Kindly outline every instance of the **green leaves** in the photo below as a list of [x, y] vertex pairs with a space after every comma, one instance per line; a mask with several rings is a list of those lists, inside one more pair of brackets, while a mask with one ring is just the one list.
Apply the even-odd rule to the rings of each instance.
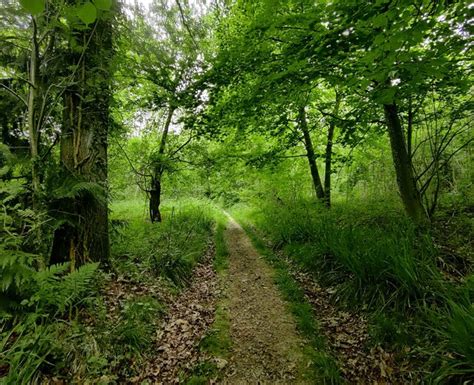
[[[93, 3], [90, 1], [86, 1], [76, 7], [74, 7], [69, 11], [71, 15], [77, 16], [84, 24], [88, 25], [96, 21], [98, 15], [98, 11], [107, 11], [111, 9], [112, 4], [112, 0], [94, 0]], [[33, 15], [38, 15], [44, 12], [46, 3], [46, 0], [18, 0], [25, 11]]]
[[100, 10], [110, 10], [110, 9], [112, 5], [112, 0], [94, 0], [95, 7]]
[[391, 104], [394, 102], [397, 89], [396, 87], [389, 87], [391, 88], [384, 89], [377, 92], [376, 91], [375, 97], [376, 101], [381, 104]]
[[93, 3], [90, 0], [85, 2], [77, 8], [76, 13], [77, 17], [85, 24], [88, 25], [93, 23], [97, 20], [99, 11], [109, 11], [112, 5], [112, 0], [94, 0]]
[[387, 27], [388, 22], [387, 17], [385, 14], [380, 14], [375, 17], [374, 17], [372, 21], [375, 28], [383, 28]]
[[45, 8], [45, 0], [20, 0], [20, 3], [23, 8], [29, 13], [33, 15], [35, 15], [39, 14], [43, 12]]
[[84, 22], [84, 24], [88, 25], [92, 23], [96, 20], [97, 16], [97, 9], [91, 2], [87, 1], [83, 5], [79, 7], [77, 11], [77, 15], [82, 22]]

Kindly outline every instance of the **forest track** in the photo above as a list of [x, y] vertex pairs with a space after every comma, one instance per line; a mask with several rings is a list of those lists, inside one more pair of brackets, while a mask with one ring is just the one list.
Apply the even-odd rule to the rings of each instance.
[[302, 371], [307, 364], [304, 359], [302, 348], [304, 341], [297, 333], [295, 323], [273, 280], [273, 271], [254, 248], [242, 227], [230, 217], [224, 234], [229, 256], [229, 268], [227, 276], [226, 289], [229, 300], [228, 307], [232, 345], [229, 361], [221, 383], [234, 385], [245, 384], [305, 384], [310, 383], [302, 378]]

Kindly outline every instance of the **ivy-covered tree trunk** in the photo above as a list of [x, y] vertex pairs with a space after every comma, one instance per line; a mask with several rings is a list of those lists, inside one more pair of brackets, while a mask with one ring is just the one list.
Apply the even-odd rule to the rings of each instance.
[[325, 155], [325, 167], [324, 190], [324, 201], [326, 206], [329, 207], [331, 206], [331, 184], [332, 162], [332, 155], [333, 141], [336, 124], [336, 119], [338, 115], [341, 99], [341, 95], [336, 92], [336, 99], [332, 118], [328, 128], [326, 148]]
[[150, 196], [149, 207], [150, 219], [152, 223], [157, 222], [161, 222], [162, 218], [160, 210], [161, 198], [161, 179], [164, 171], [163, 156], [165, 151], [169, 129], [175, 108], [171, 105], [168, 110], [167, 118], [164, 126], [159, 149], [158, 152], [158, 158], [154, 167], [152, 179], [151, 184], [151, 188], [149, 192]]
[[306, 154], [309, 165], [314, 188], [318, 199], [324, 201], [325, 196], [319, 172], [316, 161], [316, 158], [312, 141], [308, 127], [307, 122], [305, 108], [300, 106], [298, 119], [299, 121], [299, 126], [303, 135], [304, 143], [306, 151]]
[[107, 262], [109, 253], [107, 190], [107, 146], [109, 123], [110, 73], [110, 64], [112, 53], [112, 35], [111, 26], [108, 21], [98, 20], [95, 27], [86, 31], [77, 31], [76, 41], [86, 47], [84, 56], [75, 52], [69, 56], [69, 61], [76, 65], [80, 63], [76, 73], [75, 84], [67, 89], [64, 94], [63, 126], [61, 132], [60, 151], [61, 163], [67, 187], [72, 191], [68, 197], [62, 200], [62, 208], [69, 216], [70, 222], [56, 231], [53, 246], [51, 262], [70, 260], [73, 266], [83, 264], [89, 261]]
[[384, 109], [386, 122], [387, 124], [396, 176], [400, 194], [403, 203], [407, 214], [418, 224], [426, 223], [428, 219], [422, 203], [420, 193], [417, 188], [410, 155], [408, 154], [407, 147], [401, 122], [398, 113], [396, 104], [385, 104]]

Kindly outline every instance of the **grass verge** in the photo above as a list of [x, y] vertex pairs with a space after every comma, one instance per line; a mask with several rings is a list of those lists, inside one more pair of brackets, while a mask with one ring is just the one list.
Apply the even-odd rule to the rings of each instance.
[[[212, 379], [219, 379], [222, 373], [221, 369], [225, 368], [232, 344], [230, 336], [230, 323], [228, 311], [228, 301], [225, 291], [222, 295], [216, 308], [215, 319], [211, 329], [200, 344], [200, 348], [209, 358], [202, 362], [195, 368], [193, 374], [185, 381], [189, 385], [207, 384]], [[227, 219], [221, 212], [216, 212], [216, 224], [214, 236], [215, 249], [214, 262], [214, 267], [217, 273], [222, 286], [227, 274], [229, 253], [225, 242], [224, 235]]]

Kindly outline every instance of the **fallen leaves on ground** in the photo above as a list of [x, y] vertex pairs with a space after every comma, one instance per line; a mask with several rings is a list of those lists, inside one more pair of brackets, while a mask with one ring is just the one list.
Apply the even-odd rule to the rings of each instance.
[[180, 293], [169, 306], [167, 314], [162, 323], [162, 327], [158, 329], [154, 343], [154, 354], [142, 369], [140, 375], [132, 379], [132, 383], [141, 383], [146, 381], [156, 384], [168, 384], [179, 383], [182, 377], [190, 373], [195, 366], [203, 360], [199, 347], [199, 343], [206, 334], [214, 321], [216, 302], [218, 292], [218, 280], [212, 265], [213, 249], [210, 248], [204, 259], [195, 267], [190, 286]]
[[332, 300], [335, 289], [330, 287], [326, 288], [321, 287], [309, 274], [301, 271], [286, 259], [293, 277], [303, 288], [306, 298], [311, 305], [318, 320], [320, 327], [326, 338], [329, 349], [337, 359], [344, 378], [350, 384], [405, 384], [401, 368], [395, 362], [394, 354], [386, 351], [379, 345], [369, 348], [368, 319], [363, 313], [350, 312], [337, 307]]

